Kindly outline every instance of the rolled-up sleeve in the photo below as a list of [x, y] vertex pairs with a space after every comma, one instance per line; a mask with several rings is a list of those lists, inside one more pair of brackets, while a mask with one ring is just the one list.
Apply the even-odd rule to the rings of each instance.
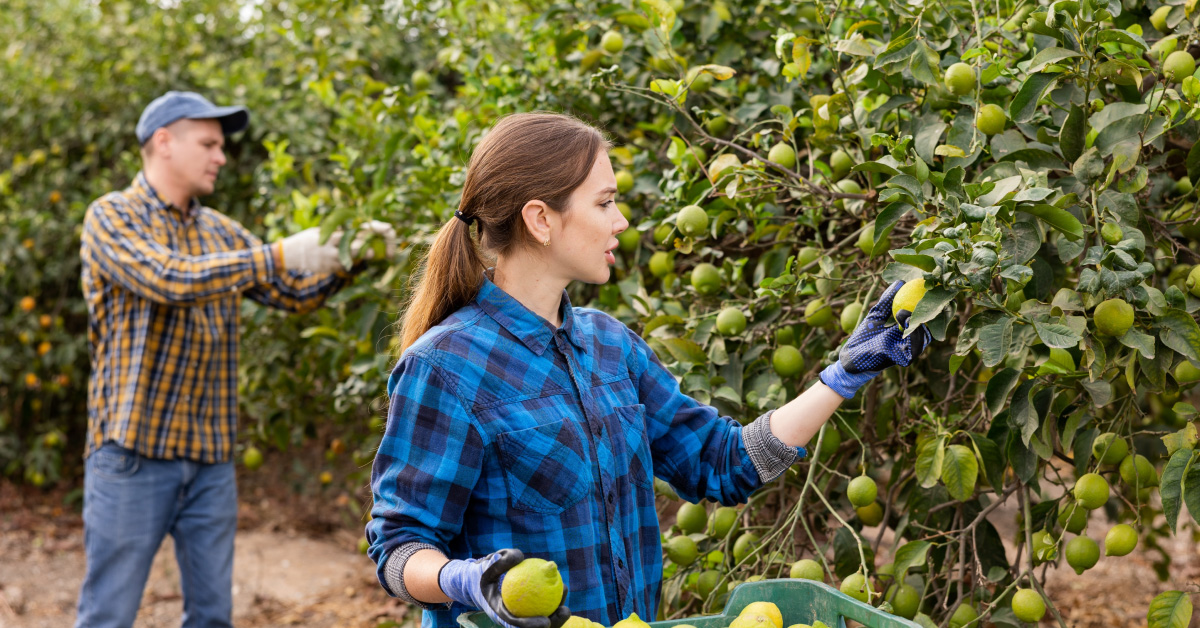
[[707, 497], [726, 505], [743, 503], [764, 484], [743, 441], [743, 427], [731, 418], [721, 416], [716, 408], [699, 402], [681, 391], [677, 380], [662, 364], [647, 343], [630, 329], [629, 336], [632, 347], [629, 355], [631, 372], [642, 404], [646, 407], [646, 426], [653, 456], [655, 475], [669, 482], [680, 496], [693, 503]]
[[[485, 448], [481, 431], [440, 370], [423, 357], [409, 353], [401, 360], [389, 378], [390, 399], [386, 431], [374, 460], [371, 481], [374, 502], [371, 521], [366, 526], [370, 557], [376, 562], [379, 581], [390, 594], [405, 597], [407, 593], [394, 591], [389, 587], [388, 566], [390, 555], [399, 548], [413, 544], [432, 546], [448, 556], [449, 541], [461, 531], [465, 511], [481, 472]], [[392, 563], [392, 573], [402, 566]]]

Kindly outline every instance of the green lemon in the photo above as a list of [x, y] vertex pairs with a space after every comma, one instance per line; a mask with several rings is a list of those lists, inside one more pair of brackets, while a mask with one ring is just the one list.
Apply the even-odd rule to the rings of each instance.
[[870, 597], [872, 592], [868, 581], [862, 573], [855, 573], [847, 576], [842, 582], [839, 587], [841, 592], [863, 603], [869, 603]]
[[986, 135], [995, 135], [1003, 131], [1007, 121], [1007, 117], [1004, 111], [1000, 106], [993, 104], [987, 104], [979, 109], [976, 121], [976, 126], [978, 130]]
[[1140, 488], [1153, 487], [1158, 485], [1159, 479], [1155, 469], [1148, 459], [1139, 454], [1130, 454], [1120, 463], [1119, 472], [1123, 482], [1131, 487]]
[[248, 470], [253, 471], [261, 467], [263, 460], [263, 455], [260, 450], [253, 446], [249, 446], [243, 453], [243, 464]]
[[885, 599], [891, 603], [893, 608], [894, 614], [911, 620], [916, 614], [919, 609], [921, 598], [919, 591], [913, 586], [906, 584], [893, 584], [888, 590]]
[[631, 615], [626, 618], [621, 620], [614, 624], [612, 628], [650, 628], [648, 623], [643, 620], [635, 613], [631, 613]]
[[714, 80], [713, 76], [707, 73], [699, 73], [691, 82], [689, 88], [690, 91], [697, 93], [705, 93], [709, 91], [713, 84]]
[[649, 269], [652, 275], [660, 278], [674, 271], [674, 257], [672, 253], [661, 251], [653, 253], [649, 261]]
[[899, 313], [902, 311], [907, 311], [911, 314], [926, 292], [925, 282], [924, 278], [919, 278], [912, 281], [905, 283], [896, 293], [893, 297], [892, 308], [893, 317], [899, 319]]
[[724, 336], [735, 336], [742, 333], [745, 329], [747, 324], [746, 316], [738, 308], [732, 307], [726, 307], [718, 315], [716, 321], [716, 325], [718, 332]]
[[637, 250], [640, 240], [641, 233], [635, 229], [626, 229], [617, 236], [619, 243], [619, 249], [624, 252], [631, 253]]
[[1178, 50], [1168, 55], [1163, 63], [1162, 68], [1164, 77], [1171, 82], [1180, 82], [1188, 76], [1194, 75], [1195, 67], [1195, 61], [1191, 54], [1184, 50]]
[[696, 543], [690, 537], [681, 535], [673, 537], [667, 542], [666, 550], [667, 556], [671, 562], [683, 567], [691, 565], [698, 557], [698, 549]]
[[1065, 530], [1074, 534], [1078, 534], [1087, 526], [1089, 510], [1077, 504], [1068, 504], [1064, 505], [1058, 516], [1058, 523]]
[[1100, 553], [1098, 544], [1088, 536], [1077, 536], [1066, 544], [1065, 555], [1068, 563], [1079, 575], [1094, 566], [1099, 561]]
[[1013, 614], [1022, 622], [1037, 624], [1042, 619], [1046, 611], [1045, 600], [1033, 589], [1020, 588], [1013, 594], [1012, 605]]
[[1149, 20], [1155, 29], [1165, 34], [1171, 31], [1167, 25], [1167, 17], [1170, 12], [1172, 7], [1169, 5], [1163, 5], [1156, 9], [1152, 14]]
[[737, 509], [733, 507], [719, 507], [709, 516], [709, 525], [708, 530], [709, 536], [718, 539], [726, 538], [736, 525], [739, 513]]
[[873, 527], [879, 525], [883, 520], [883, 510], [881, 505], [877, 502], [873, 502], [865, 506], [856, 508], [855, 511], [862, 524], [867, 527]]
[[1200, 369], [1193, 365], [1187, 360], [1183, 358], [1176, 366], [1173, 373], [1177, 383], [1181, 385], [1193, 383], [1200, 380]]
[[681, 159], [680, 164], [681, 168], [686, 172], [692, 172], [699, 168], [700, 164], [707, 162], [707, 154], [705, 150], [698, 146], [694, 146], [685, 152]]
[[821, 447], [818, 453], [818, 459], [822, 461], [826, 461], [836, 454], [840, 447], [843, 441], [841, 433], [831, 425], [826, 429], [825, 434], [821, 443]]
[[632, 211], [631, 207], [628, 203], [622, 202], [618, 202], [617, 205], [618, 209], [624, 218], [629, 222], [632, 218]]
[[611, 54], [619, 53], [623, 50], [625, 42], [623, 36], [618, 32], [610, 30], [604, 33], [600, 41], [601, 47], [607, 52]]
[[676, 218], [676, 225], [680, 231], [685, 235], [693, 237], [704, 235], [709, 225], [709, 218], [706, 212], [700, 207], [696, 205], [688, 205], [679, 211]]
[[1109, 484], [1103, 477], [1095, 473], [1087, 473], [1079, 478], [1073, 488], [1072, 493], [1081, 506], [1089, 510], [1093, 510], [1104, 505], [1109, 498]]
[[805, 312], [805, 323], [812, 327], [822, 327], [831, 324], [834, 319], [832, 309], [825, 303], [824, 299], [819, 298], [811, 301], [806, 305]]
[[950, 628], [962, 628], [969, 625], [973, 627], [977, 626], [978, 612], [973, 605], [968, 602], [964, 602], [957, 607], [948, 624]]
[[852, 505], [856, 507], [864, 507], [874, 503], [877, 497], [877, 486], [874, 480], [868, 476], [864, 475], [860, 475], [850, 481], [847, 492], [847, 496]]
[[842, 282], [843, 274], [840, 266], [835, 266], [832, 271], [827, 274], [823, 273], [820, 269], [814, 269], [812, 272], [818, 276], [814, 283], [818, 293], [823, 297], [829, 297]]
[[[730, 126], [728, 118], [724, 116], [716, 116], [705, 123], [706, 128], [712, 135], [720, 137], [725, 135]], [[697, 77], [697, 80], [692, 83], [692, 90], [695, 91], [700, 77]]]
[[1173, 188], [1175, 193], [1181, 195], [1187, 196], [1193, 189], [1193, 185], [1189, 177], [1183, 176], [1176, 182]]
[[627, 193], [633, 189], [634, 185], [634, 177], [628, 170], [620, 170], [615, 173], [615, 177], [618, 193], [623, 194]]
[[795, 345], [795, 336], [794, 329], [790, 326], [786, 326], [776, 330], [774, 336], [776, 345]]
[[690, 534], [703, 532], [705, 528], [708, 515], [704, 506], [700, 504], [694, 504], [689, 502], [685, 502], [677, 509], [676, 516], [676, 524], [684, 534]]
[[670, 223], [662, 223], [655, 228], [654, 233], [654, 239], [655, 243], [664, 245], [668, 244], [675, 229]]
[[848, 334], [853, 332], [859, 320], [863, 309], [863, 305], [857, 301], [845, 306], [841, 314], [839, 322], [843, 331]]
[[800, 269], [816, 260], [822, 255], [822, 250], [809, 246], [804, 246], [796, 254], [795, 268]]
[[714, 570], [706, 570], [700, 574], [697, 580], [696, 587], [697, 592], [702, 599], [708, 599], [716, 590], [717, 585], [722, 576], [721, 572]]
[[1200, 264], [1191, 269], [1184, 283], [1186, 289], [1194, 296], [1200, 297]]
[[1053, 537], [1045, 530], [1039, 530], [1032, 533], [1032, 549], [1036, 564], [1047, 560], [1053, 560], [1057, 555], [1057, 546]]
[[856, 245], [864, 254], [871, 255], [874, 247], [874, 223], [872, 222], [867, 224], [863, 230], [859, 234]]
[[803, 357], [799, 350], [795, 347], [791, 345], [782, 345], [776, 349], [772, 356], [772, 366], [775, 372], [782, 377], [787, 378], [793, 377], [803, 371], [804, 367]]
[[1118, 223], [1111, 222], [1105, 222], [1102, 227], [1101, 232], [1102, 237], [1105, 242], [1111, 245], [1117, 244], [1123, 238], [1123, 231]]
[[965, 63], [959, 62], [950, 66], [945, 73], [944, 82], [946, 89], [952, 94], [959, 96], [969, 94], [974, 89], [976, 82], [976, 76], [972, 67]]
[[835, 177], [840, 179], [846, 176], [855, 165], [853, 158], [846, 151], [839, 149], [832, 154], [830, 158], [830, 166]]
[[1138, 539], [1138, 535], [1135, 529], [1128, 524], [1119, 524], [1110, 528], [1105, 538], [1105, 556], [1123, 556], [1131, 553], [1136, 546]]
[[1110, 432], [1099, 435], [1093, 442], [1092, 449], [1093, 457], [1104, 464], [1118, 464], [1125, 458], [1128, 453], [1128, 444], [1115, 433]]
[[410, 77], [410, 82], [413, 88], [419, 91], [427, 90], [432, 84], [432, 76], [427, 72], [423, 70], [415, 70]]
[[812, 580], [820, 582], [824, 582], [824, 571], [820, 564], [816, 561], [811, 559], [802, 559], [792, 564], [790, 570], [789, 574], [791, 578]]
[[792, 170], [795, 166], [796, 162], [796, 154], [794, 149], [789, 145], [785, 143], [778, 143], [771, 148], [768, 154], [768, 160], [777, 164], [788, 170]]
[[[863, 194], [863, 190], [859, 184], [852, 179], [842, 179], [835, 184], [835, 191], [845, 194]], [[845, 198], [837, 198], [834, 203], [837, 208], [844, 209]]]
[[718, 269], [710, 263], [701, 263], [694, 268], [691, 275], [691, 284], [700, 294], [705, 295], [715, 294], [720, 288], [722, 284], [722, 280]]
[[1093, 314], [1093, 319], [1096, 325], [1097, 332], [1104, 335], [1115, 337], [1123, 336], [1132, 326], [1134, 319], [1134, 308], [1121, 298], [1113, 298], [1104, 301], [1095, 307]]
[[736, 563], [740, 563], [745, 559], [751, 556], [758, 548], [759, 536], [751, 532], [746, 532], [739, 536], [736, 540], [733, 547], [733, 558]]
[[504, 605], [515, 617], [547, 617], [559, 607], [563, 597], [563, 582], [556, 563], [537, 558], [528, 558], [506, 572], [501, 583], [501, 595]]

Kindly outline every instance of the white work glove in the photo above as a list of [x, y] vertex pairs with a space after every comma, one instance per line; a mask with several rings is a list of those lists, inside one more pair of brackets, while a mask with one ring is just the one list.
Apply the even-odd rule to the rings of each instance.
[[[280, 243], [284, 268], [288, 270], [326, 274], [349, 270], [340, 262], [338, 248], [344, 233], [340, 230], [333, 232], [324, 244], [320, 243], [320, 228], [313, 227], [282, 239]], [[389, 259], [395, 252], [395, 231], [391, 226], [380, 221], [368, 221], [361, 226], [350, 246], [350, 257], [355, 260], [359, 259], [359, 254], [366, 242], [374, 236], [382, 237], [385, 241], [386, 255]], [[365, 258], [370, 259], [374, 258], [374, 249], [367, 249]]]

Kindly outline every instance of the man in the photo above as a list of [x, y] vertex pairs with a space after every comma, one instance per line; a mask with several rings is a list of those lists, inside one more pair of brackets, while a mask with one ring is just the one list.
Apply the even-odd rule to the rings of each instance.
[[[165, 534], [174, 537], [184, 603], [183, 626], [231, 626], [232, 569], [237, 503], [232, 457], [237, 427], [237, 370], [240, 302], [243, 297], [293, 313], [309, 312], [350, 281], [353, 273], [338, 260], [339, 232], [321, 244], [318, 228], [310, 229], [266, 245], [237, 222], [199, 202], [198, 197], [211, 193], [224, 160], [224, 137], [248, 126], [248, 111], [243, 107], [217, 107], [195, 93], [169, 92], [147, 106], [135, 130], [142, 147], [143, 169], [127, 189], [107, 194], [89, 206], [82, 231], [82, 287], [88, 307], [91, 363], [84, 497], [86, 572], [79, 598], [76, 626], [89, 628], [126, 627], [133, 625], [151, 564]], [[384, 223], [366, 223], [350, 247], [351, 258], [372, 256], [367, 239], [380, 236], [391, 251], [395, 233]]]

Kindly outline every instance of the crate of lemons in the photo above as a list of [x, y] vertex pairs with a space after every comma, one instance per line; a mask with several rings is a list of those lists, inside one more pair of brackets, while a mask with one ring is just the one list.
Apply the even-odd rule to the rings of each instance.
[[[853, 575], [846, 578], [841, 591], [817, 580], [801, 578], [762, 580], [740, 584], [732, 591], [722, 614], [648, 623], [635, 613], [615, 623], [611, 628], [842, 628], [847, 620], [853, 620], [868, 628], [919, 628], [918, 624], [866, 604], [868, 583], [860, 576], [856, 581]], [[556, 563], [530, 557], [506, 573], [501, 585], [502, 599], [511, 613], [520, 617], [548, 616], [556, 609], [563, 592], [563, 583]], [[458, 620], [462, 628], [497, 628], [492, 620], [480, 611], [461, 615]], [[580, 616], [571, 616], [563, 628], [603, 628], [602, 625]], [[821, 577], [821, 567], [814, 562], [814, 577]]]

